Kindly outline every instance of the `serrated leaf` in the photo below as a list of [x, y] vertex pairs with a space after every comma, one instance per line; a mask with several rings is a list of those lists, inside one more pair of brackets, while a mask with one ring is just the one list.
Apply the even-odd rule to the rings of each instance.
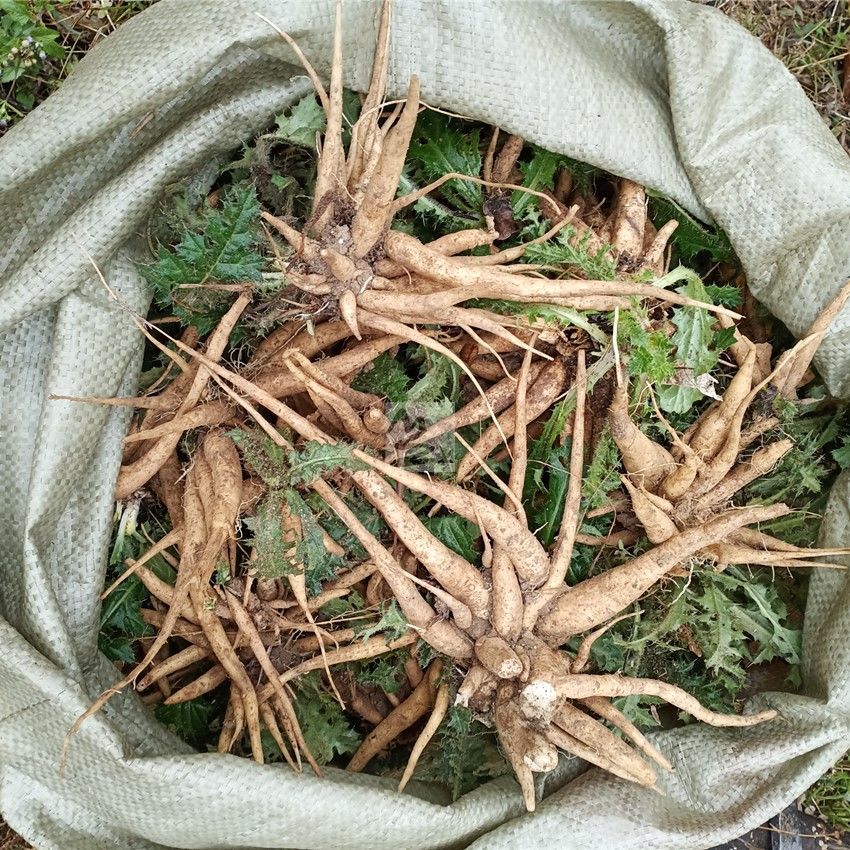
[[257, 239], [257, 222], [260, 209], [254, 189], [235, 185], [222, 197], [220, 208], [204, 210], [201, 230], [185, 230], [178, 245], [172, 247], [160, 246], [156, 262], [141, 267], [141, 272], [153, 289], [156, 300], [163, 308], [173, 310], [184, 324], [195, 324], [202, 334], [212, 329], [227, 309], [231, 299], [230, 294], [204, 288], [204, 284], [216, 282], [260, 282], [263, 259], [254, 249]]
[[477, 563], [479, 556], [476, 545], [481, 536], [480, 529], [473, 523], [456, 515], [425, 517], [421, 520], [425, 526], [438, 540], [471, 563]]
[[301, 571], [302, 567], [296, 557], [296, 549], [298, 541], [287, 536], [284, 532], [281, 520], [283, 497], [279, 491], [273, 491], [258, 503], [254, 517], [247, 518], [242, 522], [252, 533], [252, 537], [247, 541], [256, 553], [252, 566], [258, 575], [264, 578], [275, 578]]
[[326, 125], [326, 117], [324, 111], [315, 94], [311, 93], [304, 97], [288, 110], [275, 118], [277, 128], [272, 135], [276, 139], [315, 150], [317, 133], [324, 132]]
[[395, 599], [390, 602], [383, 604], [379, 620], [373, 624], [365, 626], [354, 626], [355, 630], [360, 638], [365, 640], [378, 634], [382, 634], [388, 644], [406, 634], [410, 627], [408, 622]]
[[[611, 257], [611, 247], [606, 245], [592, 254], [588, 248], [590, 236], [589, 230], [580, 240], [575, 241], [576, 232], [574, 227], [567, 225], [557, 236], [543, 243], [531, 244], [526, 248], [524, 256], [527, 262], [549, 265], [572, 267], [579, 269], [590, 279], [613, 280], [616, 275], [615, 265]], [[526, 193], [529, 198], [534, 197]], [[543, 235], [536, 232], [536, 236]]]
[[735, 328], [721, 328], [714, 333], [712, 344], [712, 348], [716, 351], [722, 351], [727, 349], [735, 343]]
[[671, 219], [677, 220], [679, 225], [672, 235], [671, 242], [677, 250], [683, 262], [691, 264], [699, 254], [706, 252], [714, 262], [732, 262], [735, 257], [734, 251], [726, 235], [721, 231], [715, 231], [705, 226], [672, 200], [660, 196], [648, 189], [650, 218], [658, 229]]
[[607, 422], [597, 442], [591, 462], [585, 471], [584, 482], [582, 491], [586, 500], [588, 509], [599, 507], [607, 501], [608, 494], [620, 486], [619, 471], [620, 455], [609, 428]]
[[[468, 131], [455, 119], [430, 110], [425, 110], [418, 118], [406, 160], [421, 174], [423, 185], [451, 172], [479, 176], [482, 163], [480, 151], [478, 130]], [[482, 189], [480, 185], [468, 181], [450, 180], [440, 187], [439, 192], [449, 205], [480, 218], [483, 202]]]
[[363, 462], [356, 459], [353, 455], [351, 445], [341, 442], [332, 445], [324, 444], [314, 441], [308, 441], [303, 449], [289, 453], [288, 459], [289, 465], [288, 480], [291, 487], [309, 483], [324, 474], [342, 469], [354, 470], [366, 468]]
[[354, 752], [360, 744], [362, 737], [353, 727], [334, 697], [325, 690], [319, 677], [314, 674], [307, 674], [300, 677], [295, 684], [296, 688], [295, 711], [307, 745], [319, 764], [328, 764], [337, 755], [343, 755]]
[[352, 387], [358, 391], [370, 393], [384, 397], [394, 404], [404, 404], [407, 399], [407, 391], [410, 380], [403, 367], [397, 360], [386, 353], [382, 354], [372, 362], [370, 367], [361, 371], [352, 383]]
[[508, 766], [495, 744], [493, 733], [477, 720], [469, 709], [459, 706], [452, 706], [435, 737], [425, 750], [416, 774], [423, 779], [444, 784], [449, 788], [454, 801], [487, 780], [509, 772]]
[[[521, 163], [520, 168], [523, 175], [523, 187], [539, 192], [547, 188], [551, 190], [554, 186], [554, 176], [557, 168], [564, 161], [562, 156], [534, 146], [532, 159], [527, 163]], [[530, 192], [515, 190], [512, 194], [511, 200], [515, 218], [521, 219], [527, 207], [537, 197]]]
[[291, 511], [300, 521], [302, 536], [295, 549], [295, 561], [304, 572], [308, 595], [312, 597], [320, 593], [324, 582], [334, 579], [338, 571], [346, 566], [344, 559], [328, 552], [325, 546], [323, 529], [310, 508], [297, 491], [289, 489], [284, 492], [284, 497]]
[[136, 575], [131, 575], [120, 584], [105, 600], [101, 612], [101, 630], [117, 632], [131, 638], [138, 638], [151, 633], [151, 628], [143, 619], [140, 612], [141, 606], [149, 597], [148, 590]]
[[386, 693], [395, 693], [406, 679], [405, 672], [405, 663], [410, 656], [408, 648], [402, 649], [393, 651], [357, 665], [355, 676], [356, 681], [364, 685], [377, 686]]
[[157, 720], [170, 728], [179, 736], [195, 747], [202, 748], [210, 738], [211, 726], [216, 717], [221, 711], [220, 701], [206, 695], [198, 698], [173, 705], [158, 704], [154, 712]]
[[[677, 369], [673, 376], [676, 380], [667, 385], [658, 387], [657, 394], [660, 408], [666, 412], [678, 414], [686, 413], [693, 405], [705, 395], [710, 395], [699, 381], [712, 370], [718, 361], [718, 352], [711, 347], [715, 338], [712, 315], [706, 309], [693, 307], [682, 307], [674, 310], [672, 320], [677, 329], [671, 340], [676, 349]], [[690, 278], [685, 286], [678, 289], [680, 293], [699, 301], [706, 302], [710, 301], [705, 286], [697, 279]]]
[[844, 437], [841, 446], [831, 452], [832, 457], [842, 470], [850, 468], [850, 437]]
[[740, 287], [733, 285], [726, 285], [706, 284], [705, 289], [712, 303], [730, 308], [736, 308], [742, 305], [743, 301], [743, 297]]

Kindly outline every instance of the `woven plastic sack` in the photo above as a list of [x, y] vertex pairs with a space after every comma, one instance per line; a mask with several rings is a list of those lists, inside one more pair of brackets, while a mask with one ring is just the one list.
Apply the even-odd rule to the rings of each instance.
[[[292, 34], [321, 71], [327, 71], [332, 15], [330, 0], [162, 0], [97, 47], [57, 93], [0, 141], [0, 765], [0, 810], [11, 825], [42, 850], [190, 848], [479, 848], [706, 848], [761, 824], [818, 778], [846, 747], [850, 730], [850, 582], [840, 573], [822, 570], [813, 577], [806, 616], [802, 694], [762, 694], [753, 703], [778, 709], [782, 719], [750, 729], [683, 728], [653, 736], [677, 769], [660, 780], [663, 796], [569, 763], [547, 782], [547, 796], [534, 815], [525, 814], [515, 782], [504, 776], [450, 804], [439, 790], [418, 782], [399, 796], [390, 780], [329, 770], [325, 780], [228, 756], [194, 753], [154, 721], [132, 693], [117, 697], [72, 740], [64, 773], [58, 772], [63, 739], [73, 721], [116, 675], [97, 649], [98, 612], [126, 412], [50, 399], [50, 395], [132, 395], [141, 363], [142, 339], [93, 274], [91, 257], [129, 307], [143, 312], [148, 299], [133, 261], [137, 233], [166, 185], [232, 149], [310, 88], [291, 53], [256, 12], [261, 12]], [[531, 141], [649, 185], [724, 227], [743, 261], [753, 290], [795, 333], [801, 333], [850, 272], [850, 166], [789, 73], [755, 40], [714, 10], [677, 0], [586, 2], [542, 0], [396, 0], [392, 33], [391, 94], [402, 92], [411, 73], [420, 74], [424, 100], [522, 134]], [[349, 0], [345, 8], [346, 85], [365, 90], [377, 27], [377, 0]], [[850, 319], [843, 315], [822, 347], [819, 365], [834, 393], [850, 394]], [[849, 544], [850, 484], [842, 478], [832, 493], [823, 528], [824, 544]]]

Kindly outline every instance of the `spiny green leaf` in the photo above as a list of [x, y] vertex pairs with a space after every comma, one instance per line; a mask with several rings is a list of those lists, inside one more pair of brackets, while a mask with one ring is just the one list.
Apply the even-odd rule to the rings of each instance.
[[628, 370], [630, 375], [645, 376], [652, 385], [661, 384], [671, 378], [675, 372], [676, 365], [673, 356], [674, 344], [661, 330], [648, 330], [649, 322], [637, 312], [623, 312], [619, 314], [618, 333], [618, 341], [622, 350], [629, 354]]
[[358, 391], [370, 393], [384, 397], [394, 404], [403, 404], [407, 399], [407, 391], [410, 379], [399, 361], [386, 353], [382, 354], [372, 362], [370, 367], [361, 371], [352, 383], [352, 387]]
[[[694, 380], [710, 372], [718, 362], [718, 352], [712, 345], [716, 339], [713, 329], [714, 319], [706, 309], [693, 307], [682, 307], [674, 310], [672, 320], [677, 329], [671, 340], [676, 348], [676, 359], [682, 375], [692, 376]], [[667, 412], [683, 414], [705, 395], [695, 386], [683, 379], [658, 388], [657, 396], [660, 407]], [[705, 286], [697, 279], [691, 278], [685, 286], [678, 289], [680, 293], [702, 302], [708, 302], [709, 298]]]
[[[564, 161], [562, 156], [534, 146], [532, 159], [527, 163], [520, 163], [520, 169], [523, 175], [523, 186], [536, 192], [554, 188], [554, 176], [557, 168]], [[512, 193], [512, 205], [516, 219], [521, 219], [527, 207], [536, 196], [528, 192], [517, 190]]]
[[544, 546], [549, 547], [554, 540], [561, 522], [569, 479], [569, 447], [571, 440], [550, 450], [545, 463], [535, 464], [532, 473], [533, 486], [528, 486], [526, 491], [529, 495], [528, 511], [538, 538]]
[[597, 442], [591, 462], [586, 470], [584, 483], [582, 491], [586, 500], [588, 509], [599, 507], [606, 502], [608, 494], [620, 486], [619, 471], [620, 455], [607, 423]]
[[335, 756], [353, 753], [360, 744], [362, 737], [354, 728], [348, 718], [335, 699], [323, 686], [321, 678], [315, 674], [309, 673], [300, 677], [295, 684], [296, 690], [295, 711], [307, 745], [319, 764], [328, 764]]
[[410, 656], [409, 650], [405, 647], [360, 663], [357, 667], [355, 675], [356, 681], [364, 685], [373, 685], [378, 687], [386, 693], [395, 693], [405, 679], [405, 663]]
[[705, 289], [712, 303], [730, 308], [736, 308], [742, 305], [743, 301], [743, 296], [739, 287], [734, 285], [726, 285], [706, 284]]
[[258, 282], [262, 280], [261, 272], [263, 260], [254, 247], [257, 241], [257, 221], [260, 209], [254, 189], [236, 185], [222, 196], [220, 208], [205, 210], [202, 231], [185, 231], [179, 243], [173, 247], [160, 246], [157, 261], [141, 268], [142, 274], [154, 290], [154, 296], [161, 307], [173, 310], [184, 324], [195, 324], [202, 334], [210, 331], [225, 312], [232, 296], [203, 286], [215, 282]]
[[[465, 129], [459, 121], [437, 112], [425, 110], [418, 118], [406, 160], [421, 174], [423, 184], [437, 179], [450, 172], [479, 176], [482, 163], [479, 147], [479, 131]], [[483, 202], [482, 186], [468, 181], [450, 180], [440, 187], [439, 192], [448, 204], [460, 210], [480, 216]]]
[[308, 596], [314, 596], [320, 593], [324, 582], [334, 578], [339, 570], [346, 565], [343, 558], [329, 553], [325, 547], [323, 530], [309, 506], [297, 491], [289, 489], [284, 492], [284, 497], [291, 511], [300, 521], [302, 536], [295, 549], [295, 560], [304, 571]]
[[409, 630], [410, 626], [394, 598], [392, 601], [383, 605], [380, 618], [375, 624], [364, 627], [355, 626], [359, 636], [365, 640], [378, 634], [383, 634], [388, 644], [401, 637]]
[[228, 433], [244, 457], [245, 465], [260, 477], [270, 490], [280, 490], [288, 484], [288, 464], [285, 450], [259, 429], [233, 429]]
[[725, 350], [734, 344], [735, 340], [735, 328], [721, 328], [714, 333], [712, 344], [712, 348], [718, 352]]
[[325, 619], [334, 619], [362, 611], [366, 606], [365, 600], [355, 590], [344, 597], [330, 600], [321, 607], [320, 611]]
[[579, 269], [590, 279], [613, 280], [616, 275], [615, 265], [611, 257], [611, 247], [607, 245], [592, 253], [588, 247], [590, 236], [589, 231], [581, 238], [576, 241], [576, 232], [574, 227], [567, 225], [557, 236], [543, 243], [527, 246], [524, 256], [527, 262], [558, 266], [573, 267]]
[[481, 536], [480, 530], [474, 523], [454, 514], [449, 516], [423, 517], [422, 521], [425, 526], [438, 540], [471, 563], [477, 563], [479, 556], [476, 545]]
[[289, 538], [284, 532], [281, 520], [283, 497], [280, 491], [271, 491], [257, 506], [255, 516], [243, 518], [243, 523], [253, 534], [248, 543], [255, 550], [256, 556], [252, 566], [258, 575], [264, 578], [275, 578], [300, 572], [303, 568], [296, 555], [297, 540]]
[[694, 218], [674, 201], [647, 190], [647, 194], [650, 200], [649, 207], [651, 219], [658, 229], [671, 219], [675, 219], [680, 223], [673, 235], [671, 241], [676, 248], [682, 260], [686, 263], [692, 263], [699, 254], [706, 252], [713, 262], [730, 262], [734, 260], [735, 254], [730, 242], [723, 231], [710, 229]]
[[352, 446], [346, 443], [340, 442], [332, 445], [324, 444], [314, 441], [308, 441], [302, 450], [289, 453], [289, 468], [288, 477], [291, 487], [309, 483], [324, 474], [342, 469], [357, 470], [366, 468], [365, 464], [354, 457], [352, 453]]
[[434, 402], [446, 398], [454, 398], [458, 395], [460, 386], [459, 381], [460, 371], [458, 366], [451, 360], [443, 355], [432, 352], [426, 352], [423, 370], [424, 374], [410, 388], [407, 392], [406, 403], [413, 403]]
[[198, 698], [173, 705], [167, 705], [161, 704], [156, 707], [154, 714], [159, 722], [169, 727], [179, 736], [196, 748], [203, 748], [210, 738], [211, 728], [222, 712], [222, 702], [209, 695], [205, 695]]
[[[415, 201], [412, 208], [421, 217], [424, 224], [429, 225], [433, 224], [433, 228], [425, 227], [424, 241], [429, 241], [439, 233], [450, 233], [480, 225], [480, 217], [464, 213], [459, 213], [430, 195], [426, 195]], [[399, 180], [398, 198], [423, 188], [407, 175], [403, 173]], [[412, 233], [416, 230], [409, 221], [396, 217], [393, 222], [392, 228]]]
[[495, 744], [493, 733], [476, 720], [471, 711], [461, 706], [453, 706], [449, 711], [437, 734], [425, 751], [417, 772], [422, 779], [441, 783], [450, 789], [454, 801], [489, 779], [508, 773], [509, 769]]
[[324, 111], [315, 94], [311, 93], [304, 97], [286, 111], [275, 118], [277, 128], [272, 135], [277, 139], [312, 149], [316, 147], [316, 133], [324, 132], [326, 125], [326, 117]]

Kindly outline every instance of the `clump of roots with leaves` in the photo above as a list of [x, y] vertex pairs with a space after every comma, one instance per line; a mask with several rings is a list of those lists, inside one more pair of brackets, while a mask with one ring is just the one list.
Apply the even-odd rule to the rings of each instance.
[[[799, 649], [799, 589], [784, 568], [836, 567], [823, 559], [842, 552], [810, 548], [820, 486], [844, 457], [842, 408], [826, 396], [809, 367], [817, 346], [850, 291], [842, 289], [800, 341], [777, 352], [727, 243], [664, 198], [495, 130], [422, 107], [415, 77], [403, 101], [386, 100], [391, 9], [384, 5], [369, 92], [343, 92], [340, 6], [328, 90], [285, 32], [316, 88], [199, 191], [193, 183], [151, 230], [159, 257], [144, 269], [162, 313], [154, 322], [137, 321], [156, 356], [144, 396], [86, 401], [137, 406], [117, 484], [120, 518], [103, 615], [102, 646], [127, 672], [88, 712], [97, 711], [115, 691], [133, 685], [164, 719], [202, 747], [215, 728], [218, 748], [314, 768], [346, 755], [348, 770], [375, 769], [398, 776], [401, 790], [416, 771], [461, 793], [509, 764], [529, 810], [535, 809], [535, 775], [553, 771], [563, 753], [649, 788], [674, 765], [640, 730], [674, 720], [665, 705], [712, 726], [749, 726], [771, 721], [775, 711], [735, 711], [750, 667], [777, 659], [794, 667]], [[671, 257], [693, 262], [713, 284], [681, 265], [669, 271]]]

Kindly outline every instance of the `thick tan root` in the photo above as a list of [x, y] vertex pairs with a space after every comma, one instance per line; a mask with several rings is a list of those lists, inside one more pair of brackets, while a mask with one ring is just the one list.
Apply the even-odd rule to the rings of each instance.
[[516, 653], [506, 641], [497, 635], [493, 634], [478, 639], [474, 646], [475, 655], [482, 666], [500, 679], [511, 679], [519, 676], [523, 669], [523, 665]]
[[430, 666], [422, 681], [408, 698], [398, 706], [374, 729], [365, 738], [346, 767], [349, 772], [361, 772], [374, 757], [392, 743], [398, 736], [416, 723], [434, 706], [437, 687], [443, 668], [442, 662], [438, 658]]
[[635, 484], [653, 492], [668, 473], [676, 467], [676, 462], [667, 450], [653, 441], [642, 432], [632, 420], [628, 411], [628, 396], [624, 386], [619, 386], [615, 391], [609, 411], [609, 419], [612, 436], [620, 451], [623, 463]]
[[437, 691], [432, 712], [425, 726], [420, 733], [414, 745], [398, 787], [398, 791], [402, 792], [412, 777], [423, 751], [433, 737], [446, 715], [449, 705], [449, 689], [447, 684], [441, 684]]
[[671, 569], [684, 563], [701, 549], [726, 537], [737, 529], [753, 523], [777, 518], [790, 512], [787, 506], [780, 504], [766, 507], [760, 506], [731, 510], [695, 528], [687, 529], [627, 563], [581, 582], [558, 597], [541, 616], [536, 632], [551, 645], [561, 645], [571, 636], [596, 627], [616, 615], [639, 598]]
[[609, 697], [621, 697], [635, 695], [645, 695], [657, 697], [692, 715], [695, 719], [713, 726], [728, 727], [749, 727], [772, 719], [777, 716], [776, 710], [768, 710], [749, 715], [720, 714], [706, 709], [693, 697], [678, 687], [657, 680], [625, 677], [613, 674], [577, 674], [567, 678], [561, 685], [562, 692], [569, 699], [583, 699], [596, 696]]
[[666, 771], [672, 771], [673, 767], [670, 762], [643, 734], [630, 720], [605, 697], [587, 697], [580, 702], [600, 717], [606, 720], [628, 737], [644, 754]]

